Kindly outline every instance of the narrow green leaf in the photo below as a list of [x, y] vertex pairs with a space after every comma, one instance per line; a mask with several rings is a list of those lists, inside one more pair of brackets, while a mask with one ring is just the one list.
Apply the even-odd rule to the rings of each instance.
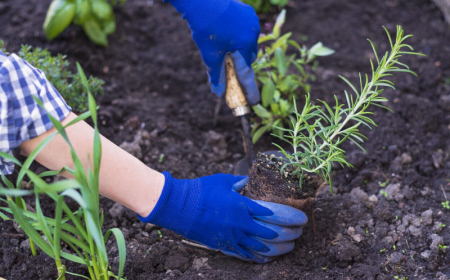
[[8, 199], [8, 204], [14, 215], [14, 220], [18, 222], [20, 226], [24, 231], [29, 238], [37, 245], [49, 256], [53, 258], [54, 258], [54, 256], [52, 248], [41, 236], [35, 229], [31, 227], [26, 218], [12, 201], [12, 200]]
[[286, 10], [283, 9], [277, 17], [273, 28], [273, 35], [277, 38], [279, 37], [281, 30], [281, 28], [285, 22], [286, 16]]
[[255, 144], [259, 139], [268, 129], [268, 127], [266, 126], [262, 126], [264, 127], [261, 127], [253, 134], [252, 139], [253, 144]]
[[338, 76], [345, 81], [353, 90], [358, 96], [359, 94], [359, 93], [350, 81], [348, 81], [345, 77], [341, 76]]
[[126, 258], [126, 245], [124, 236], [121, 230], [117, 228], [113, 228], [113, 229], [108, 230], [104, 238], [105, 242], [107, 240], [111, 233], [113, 233], [115, 237], [117, 243], [119, 255], [119, 270], [117, 276], [119, 280], [122, 275], [123, 275], [123, 271], [125, 266]]

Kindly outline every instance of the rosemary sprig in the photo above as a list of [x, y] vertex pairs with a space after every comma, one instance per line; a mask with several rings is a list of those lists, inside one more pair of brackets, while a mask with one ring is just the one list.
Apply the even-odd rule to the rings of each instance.
[[[350, 94], [345, 90], [346, 106], [340, 103], [335, 95], [336, 104], [333, 108], [325, 102], [320, 100], [324, 107], [311, 104], [311, 99], [308, 93], [305, 104], [300, 113], [294, 105], [295, 117], [291, 117], [292, 129], [277, 128], [289, 134], [281, 136], [273, 135], [289, 143], [293, 148], [293, 153], [289, 154], [280, 146], [274, 143], [289, 160], [281, 167], [281, 172], [291, 165], [291, 175], [300, 175], [299, 185], [301, 186], [304, 172], [314, 173], [320, 176], [330, 185], [332, 194], [333, 192], [331, 173], [332, 163], [337, 162], [343, 166], [353, 167], [350, 163], [346, 161], [345, 151], [338, 146], [348, 139], [364, 150], [361, 145], [366, 137], [358, 131], [361, 124], [370, 127], [378, 125], [368, 116], [374, 114], [366, 109], [372, 104], [392, 111], [381, 103], [389, 101], [384, 97], [380, 96], [384, 91], [383, 87], [388, 87], [395, 90], [394, 83], [387, 79], [396, 72], [410, 73], [417, 76], [415, 72], [411, 71], [407, 65], [399, 62], [399, 58], [405, 54], [425, 56], [422, 54], [413, 52], [413, 47], [402, 42], [413, 35], [405, 35], [401, 26], [397, 26], [397, 32], [394, 45], [388, 30], [384, 27], [389, 39], [391, 47], [391, 52], [387, 52], [380, 60], [373, 42], [369, 40], [375, 54], [378, 66], [375, 70], [372, 60], [370, 60], [372, 71], [371, 80], [365, 73], [365, 83], [360, 73], [360, 91], [345, 77], [340, 76], [351, 88], [355, 94]], [[355, 121], [355, 124], [347, 125], [351, 121]]]

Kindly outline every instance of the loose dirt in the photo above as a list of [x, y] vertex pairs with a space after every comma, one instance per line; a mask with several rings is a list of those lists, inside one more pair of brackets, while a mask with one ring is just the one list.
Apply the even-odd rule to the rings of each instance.
[[[284, 30], [292, 32], [295, 39], [309, 38], [304, 44], [311, 46], [319, 41], [336, 50], [334, 55], [320, 59], [311, 93], [313, 98], [332, 102], [336, 94], [344, 102], [343, 90], [348, 88], [337, 76], [342, 75], [354, 82], [358, 82], [358, 72], [370, 72], [369, 59], [374, 59], [367, 38], [373, 39], [381, 54], [386, 52], [389, 45], [381, 25], [393, 32], [397, 23], [414, 36], [408, 43], [428, 57], [406, 57], [401, 60], [418, 73], [419, 78], [401, 73], [393, 78], [398, 91], [388, 90], [384, 94], [390, 101], [386, 104], [395, 114], [376, 108], [373, 116], [379, 128], [361, 130], [370, 138], [364, 144], [367, 154], [350, 144], [344, 145], [349, 160], [355, 169], [333, 169], [335, 192], [333, 196], [325, 189], [314, 203], [315, 232], [310, 223], [304, 230], [293, 251], [268, 264], [254, 264], [227, 257], [220, 253], [193, 248], [182, 243], [182, 237], [166, 230], [140, 223], [133, 213], [106, 199], [101, 199], [101, 206], [105, 211], [105, 228], [118, 227], [124, 231], [128, 250], [125, 275], [131, 279], [392, 279], [396, 276], [411, 279], [447, 279], [450, 274], [450, 259], [447, 252], [438, 246], [450, 245], [450, 211], [441, 205], [450, 191], [449, 177], [450, 95], [450, 32], [440, 12], [429, 0], [336, 1], [332, 0], [295, 0], [287, 10], [287, 20]], [[98, 99], [100, 106], [101, 132], [115, 143], [134, 142], [135, 152], [145, 164], [160, 171], [168, 170], [177, 178], [192, 178], [220, 172], [232, 174], [234, 162], [244, 157], [239, 122], [224, 105], [214, 127], [213, 120], [216, 99], [209, 91], [205, 69], [185, 23], [171, 7], [158, 1], [130, 1], [122, 8], [116, 8], [118, 27], [116, 34], [110, 37], [110, 46], [104, 49], [90, 43], [79, 27], [72, 26], [51, 43], [46, 40], [41, 28], [50, 0], [0, 0], [0, 37], [11, 52], [18, 51], [21, 44], [47, 47], [54, 53], [65, 53], [72, 62], [79, 61], [87, 73], [98, 76], [106, 81], [105, 95]], [[56, 279], [54, 261], [42, 254], [32, 258], [25, 237], [9, 222], [0, 221], [0, 276], [9, 279]], [[255, 147], [257, 151], [269, 150], [274, 139], [264, 136]], [[113, 240], [108, 245], [113, 270], [117, 268], [118, 260]], [[86, 275], [84, 267], [68, 264], [69, 271]], [[50, 213], [55, 204], [49, 201], [46, 210]]]

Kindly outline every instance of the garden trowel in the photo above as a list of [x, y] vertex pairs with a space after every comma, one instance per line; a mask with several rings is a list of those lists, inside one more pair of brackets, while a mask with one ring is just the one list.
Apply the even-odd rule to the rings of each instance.
[[[227, 84], [225, 98], [228, 107], [232, 109], [233, 114], [241, 119], [242, 127], [242, 134], [246, 156], [246, 157], [237, 162], [234, 169], [234, 175], [249, 175], [249, 171], [255, 159], [255, 155], [253, 149], [252, 139], [250, 131], [250, 127], [246, 115], [250, 113], [250, 109], [242, 88], [236, 76], [234, 63], [229, 53], [226, 56], [226, 72]], [[278, 151], [273, 150], [262, 152], [263, 154], [272, 155], [282, 158], [285, 156]]]
[[254, 156], [252, 140], [249, 123], [246, 117], [246, 115], [250, 113], [250, 109], [242, 88], [236, 76], [235, 68], [233, 60], [229, 54], [227, 53], [225, 62], [226, 66], [226, 74], [227, 82], [225, 98], [227, 105], [232, 111], [234, 116], [241, 118], [242, 128], [242, 134], [246, 156], [246, 158], [242, 159], [235, 165], [235, 169], [234, 171], [235, 175], [248, 175], [251, 166], [254, 160]]

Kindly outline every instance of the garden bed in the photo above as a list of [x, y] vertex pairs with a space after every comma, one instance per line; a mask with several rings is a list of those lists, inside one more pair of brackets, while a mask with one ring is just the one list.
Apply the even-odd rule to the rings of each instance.
[[[437, 244], [450, 245], [450, 209], [443, 208], [444, 192], [450, 193], [449, 175], [450, 97], [450, 34], [441, 13], [431, 1], [415, 0], [357, 1], [297, 0], [287, 10], [287, 21], [283, 30], [292, 31], [295, 39], [308, 34], [308, 46], [320, 41], [337, 51], [334, 55], [320, 59], [316, 82], [312, 86], [311, 98], [333, 102], [334, 93], [342, 98], [346, 84], [336, 76], [343, 75], [355, 83], [359, 72], [368, 72], [368, 58], [374, 58], [367, 38], [372, 38], [382, 54], [388, 47], [382, 24], [393, 32], [400, 23], [406, 32], [415, 36], [408, 43], [428, 57], [406, 56], [403, 61], [419, 74], [419, 79], [402, 73], [394, 77], [398, 91], [386, 90], [387, 105], [395, 114], [376, 108], [374, 119], [379, 127], [372, 131], [362, 128], [369, 139], [364, 146], [368, 154], [347, 143], [348, 158], [354, 169], [335, 168], [333, 178], [335, 195], [325, 189], [313, 205], [315, 225], [308, 209], [309, 222], [293, 251], [268, 264], [254, 264], [227, 257], [220, 253], [194, 248], [182, 243], [182, 237], [169, 231], [140, 223], [133, 213], [106, 199], [101, 199], [101, 206], [105, 211], [105, 228], [120, 227], [125, 235], [128, 248], [125, 275], [131, 279], [392, 279], [396, 276], [411, 279], [430, 279], [450, 274], [450, 257]], [[110, 46], [104, 49], [91, 44], [80, 28], [72, 26], [51, 43], [47, 42], [41, 28], [49, 1], [0, 1], [0, 36], [10, 51], [19, 51], [20, 44], [47, 47], [54, 53], [65, 53], [72, 62], [79, 61], [87, 73], [106, 80], [105, 96], [99, 97], [100, 132], [116, 143], [131, 142], [142, 128], [148, 132], [135, 152], [149, 166], [160, 171], [167, 170], [179, 178], [192, 178], [220, 172], [231, 173], [235, 162], [244, 157], [239, 120], [233, 117], [230, 110], [223, 106], [215, 127], [212, 122], [216, 99], [209, 91], [204, 66], [187, 27], [173, 8], [158, 1], [131, 1], [116, 11], [118, 30], [110, 39]], [[0, 221], [0, 276], [9, 279], [56, 279], [56, 271], [53, 260], [42, 254], [33, 259], [24, 238], [11, 223]], [[260, 151], [271, 149], [272, 138], [264, 135], [255, 147]], [[83, 268], [69, 264], [68, 271], [86, 273]], [[109, 242], [110, 256], [118, 255], [113, 243]], [[119, 260], [112, 259], [113, 269]]]

